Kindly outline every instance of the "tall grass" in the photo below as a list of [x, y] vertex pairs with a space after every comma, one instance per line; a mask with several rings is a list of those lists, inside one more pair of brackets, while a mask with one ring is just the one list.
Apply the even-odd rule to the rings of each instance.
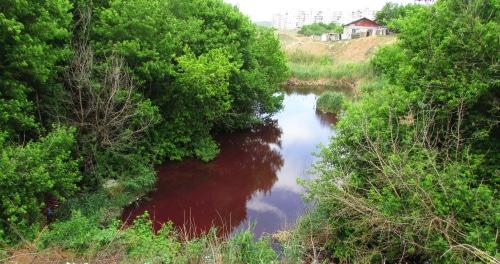
[[304, 64], [313, 64], [328, 65], [332, 65], [334, 60], [330, 57], [326, 55], [318, 55], [310, 53], [300, 50], [293, 50], [295, 51], [290, 51], [286, 53], [287, 58], [289, 63]]
[[363, 79], [371, 78], [373, 74], [371, 66], [369, 62], [352, 63], [338, 64], [334, 63], [333, 59], [325, 55], [316, 55], [304, 52], [305, 51], [292, 51], [287, 53], [288, 65], [292, 73], [292, 77], [301, 80], [333, 79], [340, 80], [345, 80], [353, 82]]
[[75, 211], [68, 220], [55, 223], [50, 230], [45, 230], [33, 241], [29, 240], [15, 248], [9, 248], [0, 255], [0, 263], [64, 263], [68, 262], [75, 263], [174, 263], [186, 264], [193, 263], [207, 264], [244, 263], [279, 263], [279, 256], [273, 249], [271, 245], [271, 238], [267, 236], [255, 239], [251, 227], [228, 236], [220, 236], [218, 231], [214, 228], [205, 234], [195, 236], [192, 232], [196, 230], [196, 226], [183, 229], [175, 229], [171, 223], [166, 224], [159, 230], [154, 230], [153, 225], [147, 214], [137, 218], [130, 226], [126, 227], [118, 222], [103, 227], [97, 220]]
[[345, 103], [345, 97], [343, 93], [334, 91], [326, 91], [318, 98], [317, 103], [317, 109], [323, 112], [326, 112], [335, 114], [339, 114], [343, 107]]

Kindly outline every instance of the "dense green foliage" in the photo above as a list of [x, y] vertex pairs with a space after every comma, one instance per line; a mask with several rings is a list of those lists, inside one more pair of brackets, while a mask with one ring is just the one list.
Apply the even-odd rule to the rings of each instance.
[[70, 12], [71, 6], [68, 0], [50, 1], [41, 0], [29, 1], [25, 0], [21, 1], [5, 0], [0, 3], [0, 129], [8, 134], [9, 138], [16, 141], [21, 141], [32, 136], [38, 136], [42, 128], [38, 125], [46, 116], [46, 110], [54, 105], [53, 98], [61, 88], [59, 75], [63, 69], [64, 62], [69, 57], [70, 51], [67, 43], [71, 37], [70, 25], [72, 20]]
[[322, 94], [317, 100], [316, 106], [318, 110], [325, 112], [337, 114], [341, 113], [340, 112], [343, 108], [345, 104], [345, 97], [343, 93], [339, 92], [327, 91]]
[[[278, 263], [278, 257], [267, 238], [254, 240], [250, 231], [244, 231], [226, 239], [218, 238], [215, 230], [196, 238], [184, 237], [168, 223], [156, 233], [147, 215], [139, 218], [128, 228], [121, 228], [118, 218], [122, 209], [150, 189], [155, 181], [154, 164], [165, 159], [180, 159], [191, 156], [207, 161], [215, 157], [219, 150], [212, 136], [216, 131], [241, 129], [256, 124], [281, 108], [279, 85], [286, 79], [287, 67], [274, 32], [254, 25], [235, 8], [218, 0], [72, 0], [3, 0], [0, 6], [0, 248], [10, 246], [20, 239], [32, 239], [39, 234], [36, 246], [43, 250], [59, 249], [100, 262], [203, 263]], [[303, 219], [284, 246], [284, 256], [290, 262], [315, 262], [319, 259], [342, 263], [406, 262], [457, 263], [498, 262], [500, 150], [499, 23], [500, 5], [494, 0], [442, 0], [431, 6], [387, 4], [377, 15], [378, 20], [399, 33], [397, 43], [379, 50], [370, 64], [334, 64], [331, 58], [297, 53], [289, 54], [288, 63], [296, 79], [337, 79], [353, 86], [375, 70], [380, 79], [362, 86], [362, 98], [346, 107], [342, 94], [328, 92], [318, 99], [318, 109], [337, 113], [347, 107], [336, 127], [336, 135], [327, 147], [322, 148], [314, 170], [319, 177], [306, 184], [311, 199], [317, 201], [314, 211]], [[313, 35], [340, 30], [338, 25], [313, 24], [302, 28], [300, 34]], [[47, 223], [47, 207], [56, 211], [55, 223], [42, 230]]]
[[135, 1], [111, 1], [109, 8], [102, 9], [92, 37], [96, 48], [96, 55], [103, 57], [112, 52], [123, 57], [133, 73], [133, 79], [142, 86], [143, 93], [157, 105], [165, 122], [158, 125], [151, 136], [157, 149], [169, 157], [177, 159], [187, 156], [195, 155], [206, 160], [213, 158], [217, 151], [217, 147], [210, 136], [211, 127], [216, 124], [223, 129], [239, 129], [254, 124], [257, 116], [275, 112], [280, 106], [281, 98], [275, 95], [279, 84], [284, 81], [286, 70], [276, 37], [267, 29], [255, 27], [251, 22], [232, 7], [219, 1], [185, 1], [171, 0]]
[[365, 86], [363, 98], [349, 106], [337, 126], [337, 135], [328, 147], [322, 149], [315, 170], [320, 177], [308, 185], [312, 197], [318, 200], [319, 204], [309, 227], [330, 257], [336, 261], [360, 263], [410, 261], [408, 262], [458, 263], [495, 262], [498, 257], [498, 228], [500, 224], [500, 205], [498, 194], [500, 177], [499, 156], [499, 122], [498, 51], [500, 47], [498, 40], [500, 7], [496, 1], [486, 0], [462, 1], [442, 0], [431, 6], [419, 8], [398, 21], [400, 32], [398, 44], [381, 49], [373, 59], [373, 66], [382, 77], [378, 83]]
[[422, 7], [419, 5], [414, 4], [410, 4], [404, 5], [390, 2], [386, 3], [382, 9], [376, 13], [376, 21], [382, 25], [387, 26], [392, 30], [399, 34], [400, 30], [397, 24], [397, 21], [400, 20], [416, 11]]
[[334, 23], [327, 24], [323, 23], [313, 23], [315, 24], [306, 25], [302, 26], [298, 33], [307, 36], [318, 36], [323, 34], [324, 33], [333, 33], [331, 32], [341, 33], [343, 32], [343, 28], [341, 25]]
[[[74, 129], [57, 128], [38, 142], [31, 142], [23, 146], [13, 146], [6, 144], [5, 139], [0, 136], [0, 156], [0, 216], [2, 220], [0, 226], [3, 230], [13, 229], [22, 231], [26, 230], [31, 235], [37, 231], [37, 224], [44, 223], [44, 217], [41, 213], [45, 205], [46, 197], [55, 198], [63, 201], [73, 195], [77, 189], [77, 183], [81, 178], [78, 168], [78, 161], [72, 159], [71, 150], [75, 143]], [[0, 242], [2, 237], [0, 232]]]
[[[154, 164], [169, 159], [195, 157], [208, 161], [218, 154], [218, 147], [212, 136], [216, 131], [242, 129], [252, 126], [280, 109], [282, 98], [279, 85], [287, 78], [287, 68], [278, 40], [272, 30], [258, 27], [236, 9], [220, 0], [167, 0], [91, 1], [75, 0], [15, 1], [7, 0], [0, 3], [0, 215], [0, 243], [31, 237], [48, 222], [42, 212], [56, 211], [57, 220], [46, 241], [67, 240], [60, 247], [81, 251], [90, 245], [89, 240], [101, 246], [117, 231], [114, 221], [120, 214], [122, 208], [149, 190], [155, 182]], [[78, 233], [72, 238], [62, 237], [69, 231]], [[137, 255], [146, 254], [155, 249], [145, 249]]]

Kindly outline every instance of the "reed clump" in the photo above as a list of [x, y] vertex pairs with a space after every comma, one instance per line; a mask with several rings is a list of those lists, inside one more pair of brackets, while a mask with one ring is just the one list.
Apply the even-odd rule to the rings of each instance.
[[337, 114], [339, 114], [343, 108], [345, 104], [345, 96], [343, 93], [335, 91], [325, 91], [318, 99], [316, 105], [317, 109], [323, 112]]

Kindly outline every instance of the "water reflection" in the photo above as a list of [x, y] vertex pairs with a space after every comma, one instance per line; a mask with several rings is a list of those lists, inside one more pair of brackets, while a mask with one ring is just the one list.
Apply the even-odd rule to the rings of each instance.
[[336, 114], [328, 113], [324, 113], [318, 110], [316, 110], [316, 114], [322, 126], [329, 126], [329, 125], [337, 123], [338, 116]]
[[255, 221], [254, 234], [270, 233], [294, 223], [307, 207], [302, 198], [303, 188], [297, 184], [297, 177], [309, 178], [308, 170], [314, 159], [312, 153], [316, 151], [318, 144], [325, 143], [332, 134], [331, 124], [335, 121], [334, 117], [317, 112], [315, 106], [317, 95], [309, 92], [298, 93], [286, 92], [283, 111], [276, 115], [275, 121], [248, 131], [218, 137], [222, 152], [217, 159], [209, 163], [204, 163], [194, 160], [179, 162], [169, 162], [159, 168], [157, 190], [150, 195], [148, 200], [143, 202], [137, 207], [128, 208], [124, 214], [124, 218], [132, 218], [148, 210], [157, 228], [167, 221], [173, 221], [176, 226], [181, 227], [185, 224], [191, 227], [196, 226], [196, 233], [207, 231], [212, 225], [216, 225], [224, 235], [246, 227]]
[[284, 162], [279, 152], [281, 131], [277, 126], [276, 121], [244, 133], [237, 133], [227, 137], [221, 137], [219, 140], [222, 151], [219, 157], [211, 163], [205, 163], [194, 160], [189, 160], [181, 162], [171, 162], [159, 168], [158, 175], [157, 190], [151, 194], [148, 200], [144, 202], [138, 207], [131, 207], [126, 210], [124, 217], [132, 219], [148, 210], [157, 230], [164, 223], [172, 220], [177, 227], [189, 226], [194, 233], [206, 232], [213, 225], [220, 227], [221, 234], [227, 234], [247, 218], [246, 204], [255, 192], [269, 192], [277, 179], [277, 172], [282, 167]]

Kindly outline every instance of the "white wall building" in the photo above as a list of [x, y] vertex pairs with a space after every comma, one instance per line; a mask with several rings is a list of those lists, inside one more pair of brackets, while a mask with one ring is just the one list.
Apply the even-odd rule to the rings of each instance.
[[343, 39], [350, 39], [366, 37], [377, 35], [379, 36], [388, 34], [388, 28], [379, 24], [374, 21], [367, 18], [362, 18], [357, 20], [356, 20], [344, 25], [344, 31], [341, 37]]

